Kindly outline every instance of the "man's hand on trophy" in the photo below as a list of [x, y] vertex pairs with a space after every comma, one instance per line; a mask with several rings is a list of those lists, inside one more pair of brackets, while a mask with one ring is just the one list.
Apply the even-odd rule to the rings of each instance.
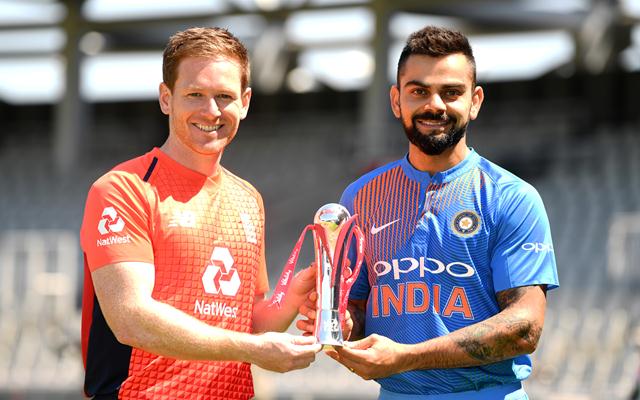
[[[307, 300], [299, 307], [299, 314], [307, 319], [299, 319], [296, 323], [296, 327], [303, 332], [304, 336], [314, 335], [316, 314], [317, 306], [316, 306], [318, 294], [315, 291], [309, 294]], [[341, 325], [343, 336], [347, 341], [353, 329], [354, 323], [350, 312], [346, 309]]]
[[296, 323], [296, 327], [303, 332], [303, 336], [314, 336], [315, 323], [317, 306], [318, 293], [315, 290], [309, 293], [305, 301], [299, 308], [299, 313], [302, 317], [307, 319], [299, 319]]
[[313, 263], [311, 265], [295, 274], [288, 289], [285, 297], [285, 301], [291, 304], [297, 310], [306, 300], [311, 293], [315, 293], [316, 277], [317, 269]]
[[349, 311], [350, 310], [345, 310], [345, 314], [342, 321], [342, 325], [341, 327], [343, 335], [344, 340], [348, 340], [351, 334], [354, 324], [353, 320]]
[[250, 350], [250, 362], [264, 369], [279, 372], [285, 372], [308, 367], [315, 359], [316, 353], [320, 351], [321, 345], [317, 343], [313, 337], [308, 337], [292, 335], [286, 333], [268, 332], [263, 334], [254, 336], [256, 340], [256, 347]]
[[403, 363], [404, 355], [410, 351], [409, 346], [395, 342], [389, 338], [375, 334], [373, 334], [361, 340], [353, 342], [344, 342], [344, 347], [337, 347], [336, 350], [327, 354], [356, 374], [366, 380], [386, 377], [398, 373], [408, 370], [405, 362]]

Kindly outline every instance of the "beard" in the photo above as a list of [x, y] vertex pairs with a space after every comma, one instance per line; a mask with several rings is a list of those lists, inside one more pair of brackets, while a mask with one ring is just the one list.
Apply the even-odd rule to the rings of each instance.
[[[441, 154], [446, 150], [455, 146], [465, 135], [468, 124], [468, 122], [459, 126], [457, 118], [449, 116], [444, 113], [438, 114], [427, 112], [426, 113], [416, 114], [412, 116], [411, 125], [407, 125], [402, 121], [403, 128], [408, 139], [412, 144], [416, 146], [424, 153], [432, 156]], [[451, 128], [441, 133], [431, 133], [425, 134], [420, 132], [417, 126], [417, 119], [437, 121], [441, 122], [446, 121], [451, 124]]]

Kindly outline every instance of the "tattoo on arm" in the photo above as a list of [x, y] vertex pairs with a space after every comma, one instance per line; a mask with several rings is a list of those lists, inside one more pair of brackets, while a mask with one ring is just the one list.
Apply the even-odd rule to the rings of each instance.
[[516, 287], [518, 288], [509, 289], [496, 293], [496, 298], [499, 305], [502, 311], [511, 306], [523, 297], [528, 287]]
[[521, 301], [528, 291], [541, 289], [536, 286], [529, 286], [505, 290], [497, 293], [497, 301], [502, 311], [496, 315], [488, 319], [461, 331], [455, 337], [455, 341], [470, 357], [483, 363], [495, 362], [518, 355], [531, 352], [536, 348], [543, 327], [531, 318], [521, 315], [517, 309], [509, 310], [509, 308]]

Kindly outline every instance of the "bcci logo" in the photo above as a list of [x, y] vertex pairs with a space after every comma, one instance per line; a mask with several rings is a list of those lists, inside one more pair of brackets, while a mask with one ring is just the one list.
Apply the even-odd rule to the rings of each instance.
[[463, 211], [459, 212], [453, 217], [452, 226], [453, 231], [459, 236], [464, 237], [470, 237], [475, 235], [479, 230], [481, 226], [481, 220], [479, 216], [476, 212], [468, 210]]
[[240, 284], [240, 278], [237, 270], [234, 266], [234, 261], [229, 250], [224, 247], [215, 247], [212, 253], [211, 258], [202, 277], [202, 282], [206, 293], [213, 294], [221, 294], [227, 296], [235, 296], [239, 290]]

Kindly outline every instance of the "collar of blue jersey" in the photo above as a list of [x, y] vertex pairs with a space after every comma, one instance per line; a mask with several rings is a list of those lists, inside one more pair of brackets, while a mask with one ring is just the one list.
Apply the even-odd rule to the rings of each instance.
[[437, 173], [432, 176], [427, 172], [421, 171], [412, 166], [408, 159], [408, 153], [401, 161], [401, 165], [405, 174], [411, 179], [423, 184], [437, 184], [449, 182], [472, 169], [478, 164], [480, 157], [476, 151], [470, 147], [470, 151], [463, 161], [451, 168]]

